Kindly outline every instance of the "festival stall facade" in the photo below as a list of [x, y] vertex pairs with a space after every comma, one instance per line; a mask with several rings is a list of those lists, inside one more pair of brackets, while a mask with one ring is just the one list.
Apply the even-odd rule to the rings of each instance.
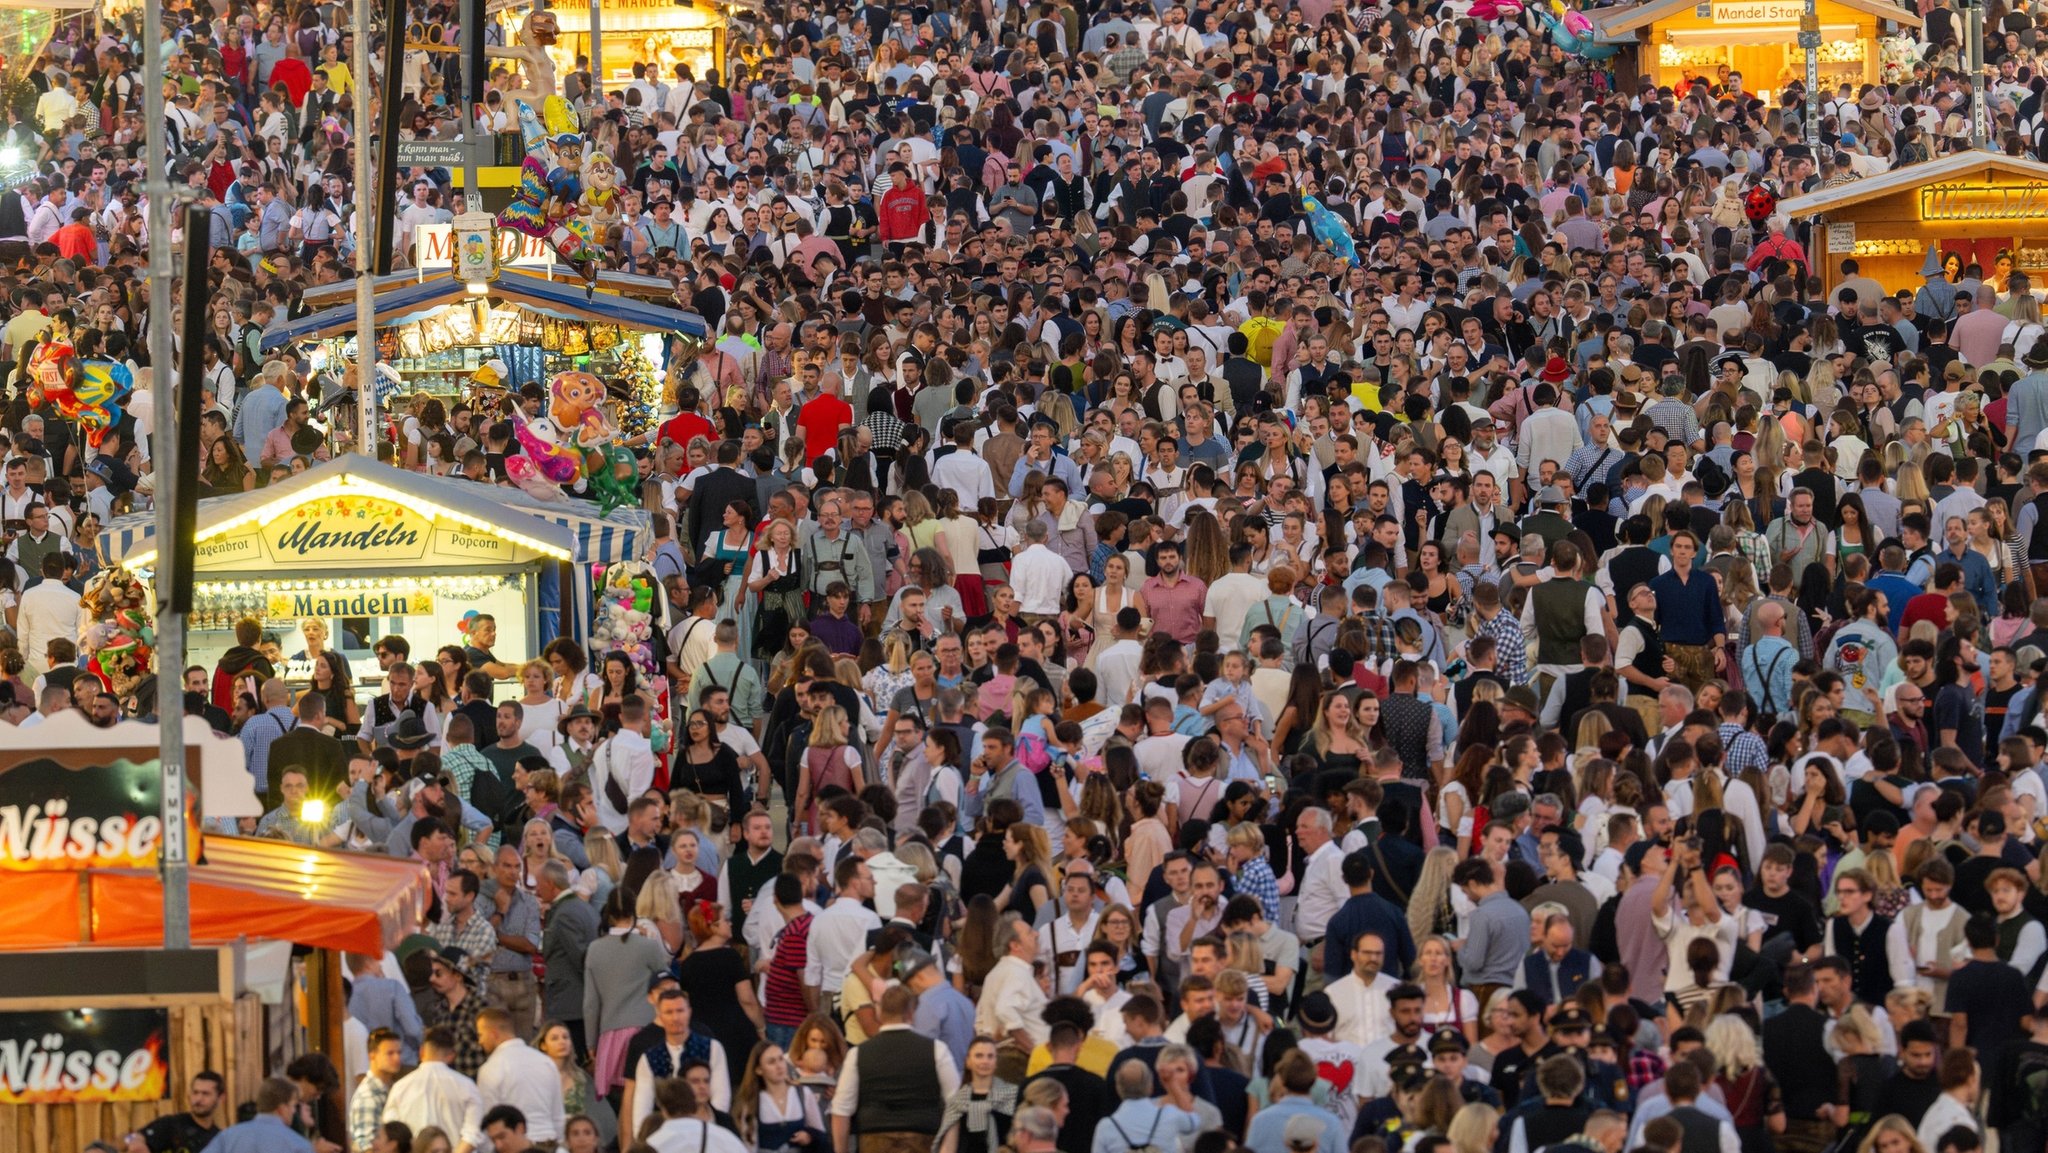
[[416, 928], [432, 894], [428, 874], [419, 863], [316, 849], [280, 841], [201, 835], [201, 818], [254, 817], [262, 812], [237, 743], [205, 732], [188, 744], [184, 832], [190, 865], [191, 949], [163, 949], [163, 889], [158, 872], [165, 836], [156, 726], [130, 723], [103, 730], [69, 713], [12, 734], [0, 753], [0, 922], [8, 927], [0, 942], [0, 1148], [77, 1149], [96, 1139], [116, 1143], [157, 1117], [187, 1109], [190, 1079], [201, 1070], [220, 1072], [226, 1083], [218, 1117], [232, 1121], [237, 1106], [252, 1099], [264, 1076], [310, 1046], [338, 1054], [345, 1008], [340, 995], [340, 951], [380, 955]]
[[[398, 634], [413, 640], [415, 660], [426, 659], [439, 644], [460, 643], [473, 616], [487, 613], [496, 619], [498, 659], [514, 665], [535, 657], [555, 635], [588, 636], [593, 569], [641, 556], [650, 538], [651, 517], [635, 507], [605, 512], [585, 501], [546, 501], [519, 490], [403, 470], [351, 454], [258, 490], [200, 501], [196, 539], [196, 584], [188, 653], [191, 662], [211, 666], [234, 642], [234, 622], [251, 617], [281, 637], [288, 681], [309, 681], [313, 663], [290, 658], [304, 649], [298, 626], [309, 618], [326, 622], [330, 646], [348, 661], [360, 694], [375, 694], [382, 680], [372, 646], [380, 636]], [[130, 571], [150, 570], [158, 557], [152, 513], [116, 518], [101, 533], [102, 556]], [[571, 617], [565, 629], [559, 617], [565, 588]]]
[[[1682, 92], [1696, 76], [1718, 85], [1722, 68], [1743, 74], [1745, 90], [1770, 103], [1790, 79], [1805, 80], [1805, 55], [1798, 42], [1807, 6], [1799, 0], [1651, 0], [1590, 12], [1599, 40], [1624, 45], [1613, 71], [1632, 92], [1631, 78], [1647, 77], [1660, 86]], [[1841, 82], [1857, 86], [1880, 82], [1887, 52], [1906, 51], [1906, 40], [1888, 44], [1887, 37], [1898, 27], [1917, 31], [1925, 23], [1916, 10], [1885, 0], [1817, 0], [1821, 89], [1831, 94]]]
[[1930, 247], [1961, 265], [1977, 262], [2001, 292], [2010, 271], [2026, 271], [2038, 285], [2048, 279], [2048, 163], [1976, 149], [1781, 201], [1778, 210], [1795, 221], [1812, 225], [1807, 247], [1814, 270], [1821, 278], [1826, 300], [1842, 281], [1841, 261], [1855, 258], [1860, 271], [1890, 292], [1919, 287]]
[[[673, 285], [643, 277], [603, 277], [595, 290], [583, 281], [554, 280], [543, 272], [501, 266], [486, 279], [469, 281], [448, 270], [381, 277], [374, 303], [379, 368], [378, 403], [388, 411], [401, 410], [416, 397], [431, 396], [450, 406], [458, 399], [469, 399], [482, 419], [497, 419], [501, 398], [528, 383], [547, 385], [564, 373], [584, 373], [606, 383], [608, 403], [622, 432], [635, 435], [653, 426], [664, 399], [664, 368], [672, 358], [665, 344], [672, 333], [692, 342], [705, 340], [709, 328], [700, 316], [642, 299], [650, 281], [672, 295]], [[359, 318], [352, 300], [340, 301], [264, 334], [264, 352], [302, 344], [314, 374], [338, 370], [354, 361]]]

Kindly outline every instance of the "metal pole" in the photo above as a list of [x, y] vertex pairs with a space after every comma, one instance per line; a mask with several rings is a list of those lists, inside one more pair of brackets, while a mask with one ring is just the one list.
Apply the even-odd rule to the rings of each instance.
[[353, 19], [356, 29], [351, 67], [356, 79], [353, 106], [356, 147], [354, 165], [356, 247], [355, 254], [357, 327], [357, 449], [375, 459], [377, 448], [376, 426], [374, 290], [373, 237], [388, 232], [375, 208], [371, 153], [372, 133], [371, 92], [378, 92], [383, 100], [392, 99], [387, 87], [373, 83], [370, 70], [370, 31], [374, 13], [373, 0], [354, 0]]
[[165, 949], [185, 949], [190, 947], [188, 847], [186, 843], [183, 711], [184, 613], [161, 611], [173, 601], [162, 579], [173, 546], [176, 467], [171, 463], [177, 438], [171, 311], [173, 273], [171, 191], [165, 121], [162, 4], [146, 3], [144, 7], [146, 219], [149, 240], [148, 345], [154, 406], [152, 464], [156, 487], [153, 497], [158, 548], [156, 592], [160, 611], [156, 626], [163, 848], [161, 858]]
[[1804, 52], [1805, 74], [1805, 139], [1812, 152], [1816, 172], [1820, 170], [1820, 130], [1819, 126], [1821, 102], [1818, 55], [1821, 39], [1817, 0], [1806, 0], [1798, 41]]
[[468, 32], [464, 52], [464, 109], [462, 121], [465, 144], [463, 169], [466, 209], [470, 212], [483, 212], [483, 198], [478, 182], [478, 152], [490, 138], [484, 133], [478, 116], [485, 94], [488, 65], [484, 32], [487, 17], [485, 0], [466, 0], [462, 24]]
[[[400, 108], [403, 101], [402, 82], [406, 5], [404, 0], [388, 0], [384, 10], [386, 32], [385, 71], [378, 91], [382, 106], [380, 137], [383, 149], [378, 168], [380, 176], [373, 204], [375, 212], [395, 211], [397, 197]], [[391, 273], [393, 258], [392, 246], [397, 229], [382, 226], [376, 230], [378, 239], [375, 271], [380, 276]]]
[[1972, 76], [1972, 135], [1974, 148], [1983, 149], [1990, 145], [1991, 120], [1990, 111], [1986, 103], [1984, 67], [1984, 44], [1988, 6], [1973, 4], [1966, 16], [1971, 23], [1970, 46], [1970, 64]]
[[[592, 0], [589, 6], [590, 20], [589, 49], [590, 53], [592, 86], [591, 99], [594, 115], [604, 112], [604, 79], [602, 18], [601, 0]], [[650, 111], [648, 118], [650, 123], [655, 119]]]

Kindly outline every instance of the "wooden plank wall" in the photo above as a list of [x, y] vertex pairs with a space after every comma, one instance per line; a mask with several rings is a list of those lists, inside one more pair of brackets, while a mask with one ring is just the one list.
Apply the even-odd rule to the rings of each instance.
[[58, 1105], [0, 1106], [0, 1136], [0, 1145], [33, 1153], [71, 1153], [98, 1139], [120, 1146], [125, 1136], [160, 1116], [185, 1110], [191, 1075], [209, 1069], [222, 1073], [227, 1082], [225, 1096], [216, 1115], [217, 1124], [233, 1124], [237, 1105], [253, 1099], [265, 1073], [263, 1060], [264, 1008], [255, 994], [246, 994], [234, 1002], [170, 1007], [170, 1099], [152, 1102], [101, 1102]]

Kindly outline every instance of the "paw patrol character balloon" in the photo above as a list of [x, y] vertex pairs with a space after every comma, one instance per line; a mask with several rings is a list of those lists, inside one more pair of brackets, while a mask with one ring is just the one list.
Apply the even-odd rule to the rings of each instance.
[[551, 400], [549, 413], [563, 444], [583, 449], [597, 448], [609, 443], [618, 433], [618, 428], [604, 408], [607, 392], [604, 382], [588, 372], [572, 371], [556, 374], [550, 381]]

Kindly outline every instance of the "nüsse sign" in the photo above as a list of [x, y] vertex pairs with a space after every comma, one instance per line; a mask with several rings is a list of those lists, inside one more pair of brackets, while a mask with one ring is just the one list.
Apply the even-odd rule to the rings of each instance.
[[[156, 868], [162, 847], [161, 782], [156, 751], [147, 749], [31, 751], [10, 767], [0, 761], [0, 872], [75, 871], [97, 868]], [[188, 790], [187, 831], [189, 845], [198, 845], [197, 790]]]
[[0, 1105], [155, 1101], [169, 1097], [167, 1009], [82, 1009], [78, 1010], [0, 1013]]

